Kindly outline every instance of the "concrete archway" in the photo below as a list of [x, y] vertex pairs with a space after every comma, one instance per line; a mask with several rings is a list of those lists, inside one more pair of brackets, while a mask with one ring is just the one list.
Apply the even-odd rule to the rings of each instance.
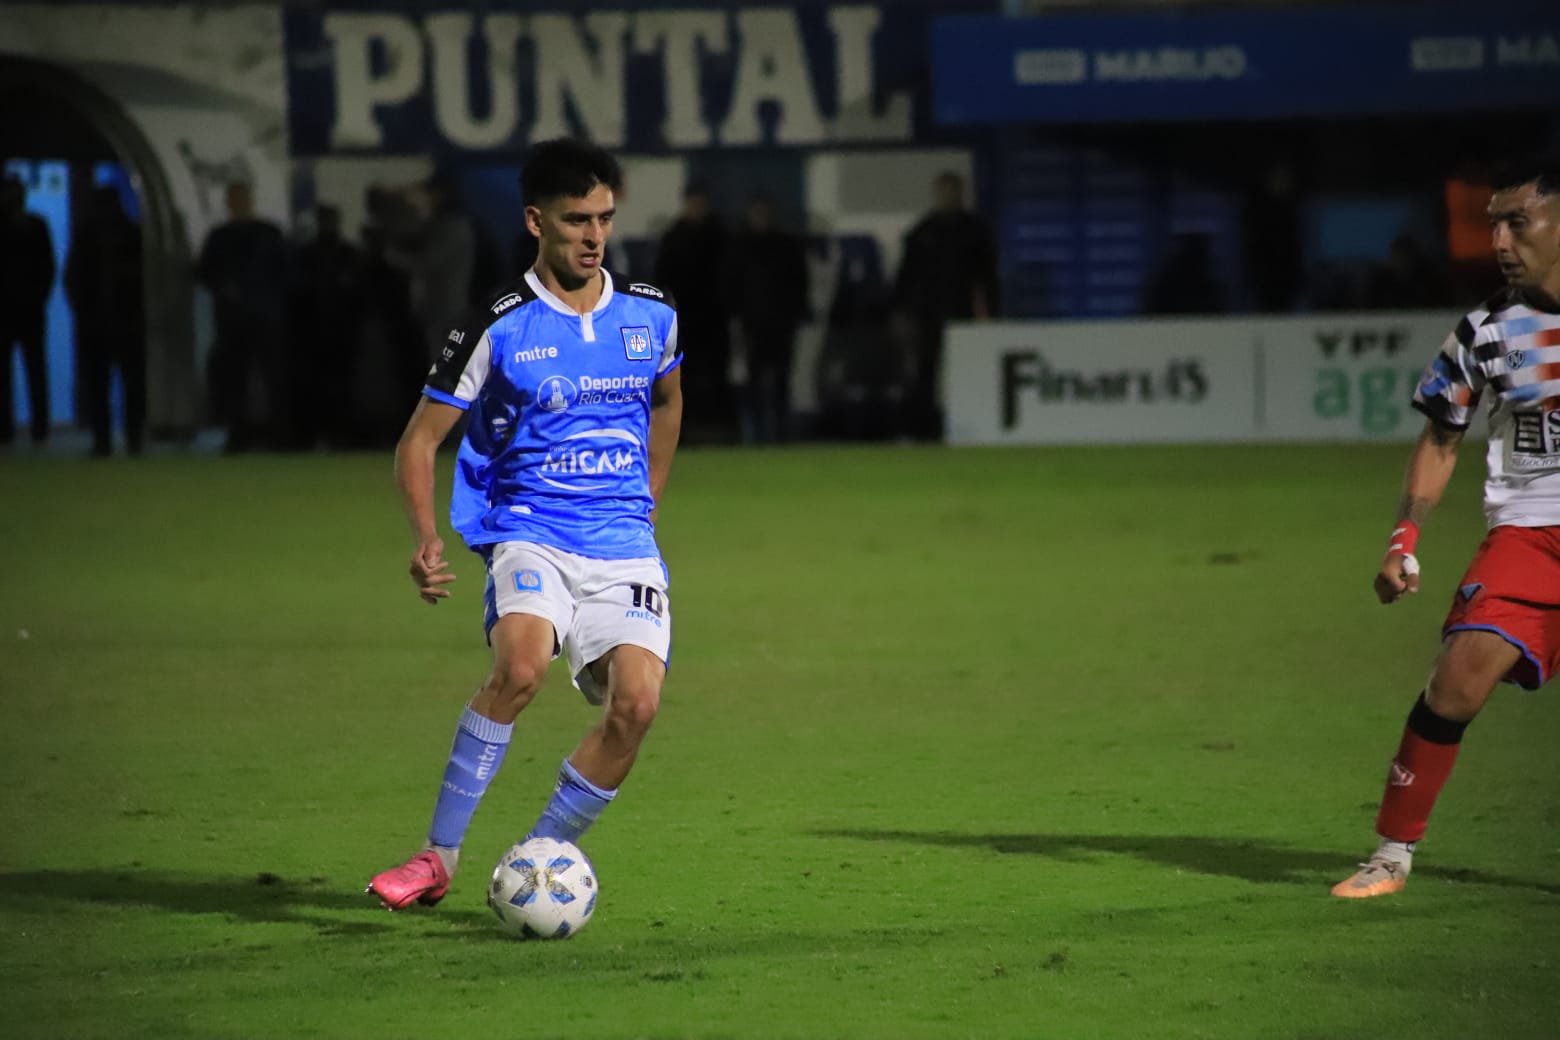
[[148, 139], [120, 105], [103, 90], [69, 69], [28, 58], [0, 55], [0, 123], [7, 128], [0, 140], [0, 154], [95, 158], [106, 148], [108, 156], [132, 172], [142, 207], [147, 336], [148, 434], [162, 438], [182, 438], [194, 433], [201, 410], [194, 360], [192, 249], [182, 217], [175, 205], [168, 178]]

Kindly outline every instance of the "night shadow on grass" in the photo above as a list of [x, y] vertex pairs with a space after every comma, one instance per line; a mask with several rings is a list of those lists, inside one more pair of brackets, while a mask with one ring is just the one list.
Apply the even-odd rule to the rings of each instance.
[[[239, 921], [274, 923], [298, 923], [314, 927], [321, 935], [362, 935], [385, 931], [389, 925], [361, 920], [364, 911], [376, 911], [372, 897], [331, 888], [323, 878], [290, 880], [268, 872], [245, 877], [202, 877], [129, 868], [121, 870], [67, 870], [0, 873], [0, 903], [35, 909], [40, 900], [124, 907], [148, 907], [171, 912], [221, 914]], [[319, 915], [318, 911], [359, 911], [358, 920], [340, 920]]]
[[484, 907], [479, 911], [469, 908], [452, 912], [447, 903], [437, 908], [443, 927], [429, 932], [421, 938], [473, 943], [514, 944], [523, 943], [528, 945], [541, 944], [542, 940], [518, 938], [504, 930], [495, 917], [492, 911]]
[[[1060, 834], [972, 834], [862, 829], [814, 830], [815, 836], [950, 847], [984, 847], [1000, 853], [1039, 856], [1065, 861], [1082, 861], [1098, 853], [1126, 855], [1196, 873], [1239, 878], [1265, 884], [1317, 885], [1319, 875], [1335, 880], [1346, 874], [1358, 858], [1359, 852], [1305, 850], [1241, 839], [1182, 835], [1154, 836]], [[1426, 864], [1414, 868], [1415, 876], [1530, 891], [1560, 897], [1560, 883], [1516, 878], [1484, 871]]]

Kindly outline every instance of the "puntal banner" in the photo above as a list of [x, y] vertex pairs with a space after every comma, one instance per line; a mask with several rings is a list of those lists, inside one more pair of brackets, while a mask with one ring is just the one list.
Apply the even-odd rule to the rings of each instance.
[[930, 25], [938, 12], [994, 10], [993, 3], [952, 0], [873, 4], [808, 2], [782, 6], [664, 4], [625, 0], [619, 5], [556, 5], [556, 9], [498, 10], [346, 7], [336, 10], [289, 6], [285, 12], [290, 141], [293, 155], [517, 152], [536, 139], [580, 134], [611, 148], [641, 153], [686, 149], [880, 144], [921, 140], [930, 133]]

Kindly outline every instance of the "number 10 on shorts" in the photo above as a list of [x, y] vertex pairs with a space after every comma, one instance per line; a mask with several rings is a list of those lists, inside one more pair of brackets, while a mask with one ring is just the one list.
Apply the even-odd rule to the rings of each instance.
[[665, 595], [656, 588], [631, 582], [628, 586], [631, 592], [633, 609], [626, 615], [632, 617], [642, 617], [647, 620], [655, 620], [658, 624], [664, 613], [666, 602]]

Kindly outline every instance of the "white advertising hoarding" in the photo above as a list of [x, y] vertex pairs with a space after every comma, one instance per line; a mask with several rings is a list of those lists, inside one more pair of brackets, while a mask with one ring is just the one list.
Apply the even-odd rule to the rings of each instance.
[[1252, 323], [1253, 349], [1257, 351], [1265, 373], [1259, 438], [1285, 440], [1356, 440], [1413, 438], [1423, 426], [1424, 418], [1409, 404], [1422, 373], [1461, 317], [1451, 312], [1364, 312], [1291, 319], [1267, 319]]
[[1217, 321], [1145, 322], [1098, 321], [1061, 323], [997, 322], [949, 326], [943, 375], [947, 439], [954, 444], [1093, 443], [1242, 440], [1252, 436], [1254, 355], [1232, 339], [1225, 324]]
[[947, 440], [952, 444], [1183, 443], [1225, 441], [1407, 439], [1416, 435], [1424, 420], [1408, 404], [1419, 376], [1459, 318], [1454, 312], [1379, 312], [1275, 318], [1165, 319], [1129, 321], [960, 323], [949, 327], [943, 377]]

